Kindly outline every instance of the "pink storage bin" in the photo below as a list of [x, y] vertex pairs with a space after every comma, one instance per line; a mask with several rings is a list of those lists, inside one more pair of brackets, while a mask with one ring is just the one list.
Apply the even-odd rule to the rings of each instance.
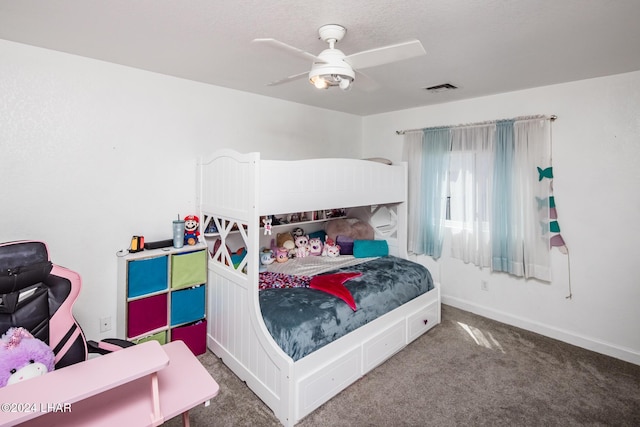
[[174, 328], [171, 331], [171, 341], [182, 340], [192, 352], [195, 356], [203, 354], [206, 352], [206, 319], [193, 324], [185, 326]]
[[128, 302], [128, 321], [127, 336], [130, 338], [135, 337], [154, 330], [168, 325], [168, 313], [167, 298], [166, 294], [161, 294], [154, 296]]

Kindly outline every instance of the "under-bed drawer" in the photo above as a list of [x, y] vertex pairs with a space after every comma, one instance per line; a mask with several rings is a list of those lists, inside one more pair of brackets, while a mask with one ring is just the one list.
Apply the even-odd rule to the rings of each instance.
[[413, 341], [425, 332], [435, 326], [439, 320], [439, 307], [437, 302], [433, 302], [415, 313], [408, 317], [408, 342]]
[[363, 344], [363, 372], [367, 372], [386, 360], [396, 352], [403, 348], [406, 344], [406, 335], [405, 320], [402, 319]]
[[358, 347], [336, 358], [320, 369], [299, 382], [299, 405], [297, 418], [301, 418], [315, 409], [342, 390], [357, 380], [361, 375], [361, 358], [360, 347]]

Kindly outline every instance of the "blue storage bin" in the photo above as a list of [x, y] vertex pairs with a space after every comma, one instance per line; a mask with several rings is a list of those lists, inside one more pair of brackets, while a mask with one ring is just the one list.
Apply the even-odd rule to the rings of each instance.
[[164, 290], [168, 288], [168, 256], [161, 256], [151, 258], [136, 260], [128, 262], [128, 298], [132, 298]]
[[205, 317], [205, 284], [197, 287], [175, 291], [171, 293], [171, 325], [174, 326], [180, 324], [196, 321]]

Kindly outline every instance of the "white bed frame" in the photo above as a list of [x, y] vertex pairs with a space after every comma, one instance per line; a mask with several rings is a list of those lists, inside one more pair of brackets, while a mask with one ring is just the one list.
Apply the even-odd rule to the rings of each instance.
[[[201, 159], [198, 166], [201, 229], [205, 231], [212, 220], [219, 230], [215, 235], [203, 233], [211, 251], [213, 236], [224, 242], [209, 260], [208, 273], [208, 319], [207, 346], [269, 406], [283, 425], [291, 426], [440, 322], [440, 285], [432, 290], [295, 362], [274, 341], [265, 326], [260, 310], [258, 294], [258, 273], [261, 229], [259, 225], [261, 217], [274, 214], [341, 208], [388, 205], [393, 206], [396, 225], [393, 229], [377, 230], [377, 237], [388, 240], [391, 254], [406, 258], [407, 178], [406, 164], [386, 165], [371, 161], [351, 159], [320, 159], [293, 161], [261, 160], [259, 153], [240, 154], [231, 150], [220, 150], [210, 157]], [[234, 268], [225, 244], [241, 237], [246, 244], [247, 253], [240, 265]]]

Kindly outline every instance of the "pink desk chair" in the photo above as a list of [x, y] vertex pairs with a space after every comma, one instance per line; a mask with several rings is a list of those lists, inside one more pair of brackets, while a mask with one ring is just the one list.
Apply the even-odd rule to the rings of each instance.
[[[46, 243], [35, 241], [0, 242], [0, 336], [13, 326], [25, 328], [34, 336], [48, 344], [55, 354], [55, 370], [42, 376], [0, 388], [0, 426], [24, 425], [59, 426], [155, 426], [182, 413], [184, 425], [189, 425], [188, 409], [207, 401], [218, 393], [218, 385], [182, 341], [176, 341], [164, 346], [155, 341], [125, 348], [87, 361], [88, 346], [84, 334], [72, 314], [72, 307], [81, 289], [81, 279], [77, 273], [51, 263]], [[116, 340], [116, 349], [128, 343]]]

